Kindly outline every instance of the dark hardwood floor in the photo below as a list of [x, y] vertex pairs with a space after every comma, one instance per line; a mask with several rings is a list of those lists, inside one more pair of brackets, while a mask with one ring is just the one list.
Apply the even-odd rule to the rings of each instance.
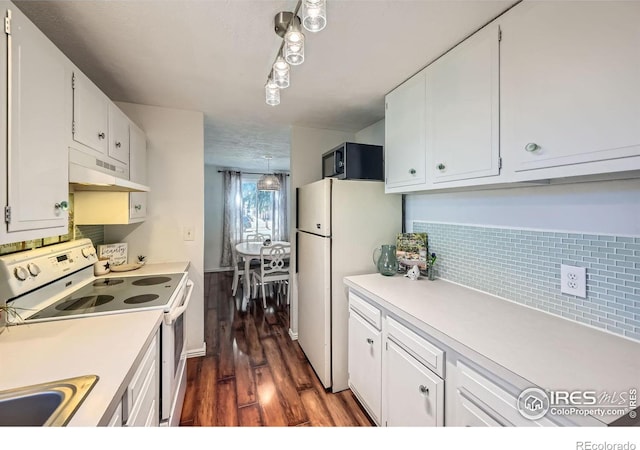
[[205, 338], [208, 352], [205, 357], [189, 359], [187, 365], [187, 389], [181, 419], [181, 426], [371, 426], [372, 423], [349, 389], [335, 394], [325, 391], [297, 342], [291, 340], [288, 334], [289, 315], [285, 297], [278, 303], [275, 297], [267, 298], [267, 309], [263, 310], [261, 299], [251, 301], [245, 311], [241, 311], [242, 286], [234, 299], [231, 294], [232, 272], [205, 273]]

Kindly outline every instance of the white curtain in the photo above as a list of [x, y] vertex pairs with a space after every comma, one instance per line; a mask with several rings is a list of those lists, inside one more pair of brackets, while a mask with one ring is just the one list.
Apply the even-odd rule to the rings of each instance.
[[240, 172], [230, 171], [224, 171], [224, 206], [223, 229], [223, 249], [220, 263], [221, 267], [229, 267], [233, 265], [232, 253], [236, 244], [242, 241], [242, 189], [241, 176]]
[[280, 189], [274, 192], [273, 199], [273, 226], [272, 239], [276, 241], [289, 241], [289, 220], [288, 205], [289, 177], [285, 174], [279, 173], [275, 175], [278, 179], [280, 183]]

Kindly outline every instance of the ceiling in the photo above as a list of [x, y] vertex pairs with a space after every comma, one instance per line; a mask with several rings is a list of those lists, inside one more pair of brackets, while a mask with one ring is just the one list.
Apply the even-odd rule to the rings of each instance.
[[264, 155], [272, 154], [271, 168], [285, 170], [289, 168], [289, 138], [291, 125], [356, 132], [384, 118], [384, 95], [478, 28], [511, 6], [516, 1], [464, 0], [433, 1], [427, 0], [327, 0], [327, 27], [317, 34], [306, 32], [305, 62], [291, 70], [291, 86], [282, 92], [280, 106], [270, 107], [264, 102], [264, 84], [281, 42], [273, 30], [273, 17], [280, 11], [294, 11], [296, 0], [209, 0], [47, 1], [17, 0], [16, 4], [65, 54], [113, 100], [158, 106], [203, 111], [205, 118], [205, 163], [244, 169], [265, 169]]

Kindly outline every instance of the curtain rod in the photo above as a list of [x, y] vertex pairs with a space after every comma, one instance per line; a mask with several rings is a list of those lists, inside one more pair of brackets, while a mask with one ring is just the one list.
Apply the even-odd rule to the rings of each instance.
[[[249, 172], [233, 170], [219, 170], [216, 172], [220, 173], [229, 171], [232, 172], [238, 172], [242, 174], [247, 174], [262, 175], [266, 175], [266, 173], [256, 172]], [[281, 174], [286, 176], [290, 176], [291, 175], [289, 173], [279, 172], [276, 173]]]

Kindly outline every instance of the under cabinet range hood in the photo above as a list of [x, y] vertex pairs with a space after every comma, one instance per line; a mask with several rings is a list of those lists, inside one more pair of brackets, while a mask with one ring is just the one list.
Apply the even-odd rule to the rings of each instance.
[[73, 187], [75, 191], [100, 191], [123, 192], [146, 192], [151, 191], [149, 187], [129, 180], [121, 177], [125, 175], [128, 177], [128, 168], [108, 162], [103, 159], [91, 155], [73, 148], [69, 148], [69, 182]]

